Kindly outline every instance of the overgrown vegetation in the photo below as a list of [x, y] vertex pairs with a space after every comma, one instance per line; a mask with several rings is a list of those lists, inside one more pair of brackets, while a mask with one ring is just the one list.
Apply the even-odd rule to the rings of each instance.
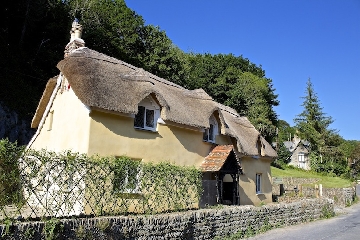
[[2, 206], [22, 201], [22, 195], [20, 191], [20, 172], [18, 166], [18, 161], [24, 149], [23, 147], [17, 145], [17, 143], [12, 143], [7, 139], [0, 139], [0, 206]]
[[[0, 216], [1, 220], [10, 219], [20, 215], [25, 218], [52, 216], [69, 216], [82, 214], [98, 216], [111, 215], [146, 214], [192, 209], [196, 207], [202, 192], [201, 177], [201, 172], [193, 167], [176, 166], [168, 163], [145, 163], [125, 157], [105, 157], [95, 156], [89, 157], [85, 155], [68, 151], [58, 154], [53, 152], [28, 150], [24, 152], [19, 160], [22, 149], [4, 139], [1, 143], [9, 148], [1, 148], [0, 156], [4, 156], [5, 153], [11, 156], [11, 170], [2, 171]], [[50, 221], [46, 231], [47, 235], [51, 235]], [[15, 207], [9, 208], [9, 203]]]

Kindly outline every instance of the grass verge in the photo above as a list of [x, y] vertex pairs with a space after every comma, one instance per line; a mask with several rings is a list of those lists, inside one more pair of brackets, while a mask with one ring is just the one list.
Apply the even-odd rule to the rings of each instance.
[[336, 177], [328, 176], [314, 172], [300, 169], [292, 168], [288, 168], [284, 169], [284, 170], [273, 167], [271, 167], [271, 171], [272, 177], [286, 177], [307, 178], [316, 178], [320, 180], [315, 184], [321, 184], [326, 188], [341, 188], [348, 187], [352, 186], [352, 182], [348, 179], [344, 179], [339, 177]]

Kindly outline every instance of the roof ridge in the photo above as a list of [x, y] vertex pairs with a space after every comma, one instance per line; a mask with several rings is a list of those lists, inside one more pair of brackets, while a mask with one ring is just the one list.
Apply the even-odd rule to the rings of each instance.
[[[96, 51], [96, 50], [91, 49], [86, 47], [82, 47], [77, 49], [72, 52], [73, 53], [80, 50], [87, 49], [89, 50], [97, 53], [109, 59], [103, 59], [105, 58], [87, 56], [86, 58], [94, 59], [111, 63], [116, 64], [120, 64], [128, 67], [134, 70], [134, 72], [138, 72], [145, 73], [150, 78], [154, 80], [165, 84], [171, 86], [181, 89], [185, 89], [185, 88], [177, 84], [163, 78], [161, 78], [149, 72], [142, 68], [138, 67], [135, 66], [124, 61], [107, 55]], [[152, 81], [145, 80], [139, 80], [141, 81], [150, 82]], [[139, 81], [138, 79], [134, 79], [132, 80]], [[74, 56], [72, 57], [76, 57], [78, 56]], [[144, 76], [146, 75], [141, 75]]]

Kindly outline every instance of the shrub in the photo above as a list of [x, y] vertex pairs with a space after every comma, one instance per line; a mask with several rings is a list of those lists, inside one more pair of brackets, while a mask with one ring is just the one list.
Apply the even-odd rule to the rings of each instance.
[[14, 144], [7, 139], [1, 139], [0, 142], [0, 206], [16, 203], [21, 199], [21, 195], [19, 190], [20, 188], [20, 174], [18, 164], [18, 160], [24, 151], [24, 147], [18, 146], [16, 142]]

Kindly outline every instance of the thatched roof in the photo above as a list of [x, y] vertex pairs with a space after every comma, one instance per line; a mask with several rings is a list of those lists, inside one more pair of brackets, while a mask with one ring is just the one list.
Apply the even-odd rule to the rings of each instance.
[[33, 118], [32, 121], [31, 126], [32, 128], [36, 128], [39, 124], [44, 113], [47, 105], [49, 101], [56, 84], [57, 80], [57, 76], [53, 78], [49, 79], [47, 83], [44, 91], [37, 108], [36, 113]]
[[[86, 105], [92, 108], [122, 113], [127, 113], [136, 114], [138, 110], [138, 103], [150, 94], [154, 95], [161, 106], [161, 119], [198, 128], [209, 128], [209, 118], [214, 112], [218, 113], [222, 125], [221, 130], [222, 133], [233, 137], [237, 140], [239, 152], [246, 155], [258, 155], [258, 151], [256, 145], [260, 134], [251, 124], [246, 117], [242, 117], [234, 110], [216, 102], [202, 89], [188, 90], [182, 87], [122, 61], [102, 54], [85, 47], [76, 50], [71, 53], [63, 60], [59, 62], [57, 66], [67, 79], [77, 97]], [[263, 139], [266, 150], [263, 155], [271, 157], [276, 156], [276, 153], [267, 142]]]

